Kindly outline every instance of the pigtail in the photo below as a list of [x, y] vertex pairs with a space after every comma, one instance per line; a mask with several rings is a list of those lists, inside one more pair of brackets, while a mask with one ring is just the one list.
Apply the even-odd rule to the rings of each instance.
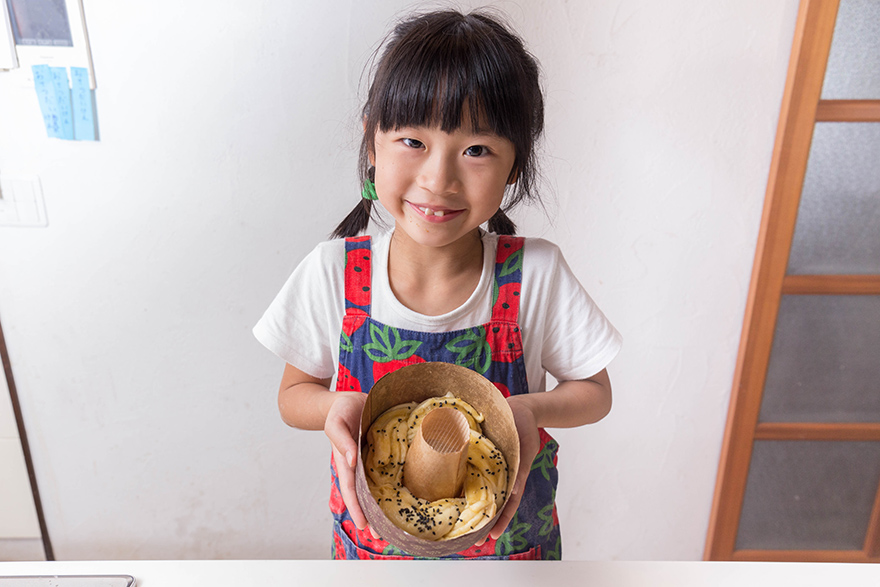
[[493, 216], [488, 220], [488, 228], [490, 232], [493, 232], [499, 235], [516, 235], [516, 225], [505, 213], [500, 207]]
[[356, 236], [367, 229], [371, 216], [372, 208], [372, 204], [371, 200], [361, 199], [355, 207], [336, 228], [331, 234], [331, 238], [344, 238]]
[[362, 163], [366, 162], [364, 167], [363, 184], [360, 201], [331, 234], [330, 238], [344, 238], [353, 237], [367, 230], [372, 216], [372, 201], [377, 199], [374, 186], [375, 168], [369, 164], [364, 154]]

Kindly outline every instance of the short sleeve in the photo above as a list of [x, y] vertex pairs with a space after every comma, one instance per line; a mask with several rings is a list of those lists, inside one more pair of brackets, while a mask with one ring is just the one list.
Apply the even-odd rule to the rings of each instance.
[[536, 326], [538, 331], [531, 334], [540, 338], [540, 356], [541, 366], [558, 380], [572, 380], [588, 378], [603, 370], [619, 352], [622, 342], [622, 337], [589, 295], [572, 271], [557, 246], [542, 239], [530, 239], [526, 246], [532, 248], [530, 263], [536, 265], [532, 291], [523, 294], [535, 304], [540, 304], [540, 313], [543, 317]]
[[335, 374], [339, 339], [344, 309], [344, 241], [340, 239], [322, 243], [306, 256], [288, 279], [252, 331], [258, 341], [286, 362], [317, 378], [329, 378]]

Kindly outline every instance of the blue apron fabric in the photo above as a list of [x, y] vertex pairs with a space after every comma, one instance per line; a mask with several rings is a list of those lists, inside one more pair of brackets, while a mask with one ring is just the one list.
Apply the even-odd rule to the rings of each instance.
[[[346, 239], [345, 294], [346, 313], [343, 319], [336, 390], [368, 392], [376, 381], [385, 374], [406, 365], [427, 361], [447, 362], [466, 367], [483, 375], [506, 396], [528, 393], [528, 389], [520, 329], [517, 323], [522, 274], [523, 238], [500, 236], [495, 260], [491, 318], [488, 323], [450, 332], [428, 333], [394, 328], [371, 319], [371, 252], [369, 236]], [[496, 540], [490, 538], [483, 544], [452, 555], [446, 558], [513, 559], [561, 559], [561, 542], [555, 498], [558, 477], [556, 467], [558, 443], [541, 428], [541, 449], [533, 461], [520, 506], [504, 534]], [[330, 507], [334, 517], [332, 554], [334, 559], [416, 559], [384, 541], [356, 528], [342, 500], [335, 468], [331, 460], [331, 490]]]

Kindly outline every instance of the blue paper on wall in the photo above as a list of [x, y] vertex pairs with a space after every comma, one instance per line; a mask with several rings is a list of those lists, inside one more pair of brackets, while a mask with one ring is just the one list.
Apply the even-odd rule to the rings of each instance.
[[95, 140], [95, 129], [93, 103], [87, 68], [71, 67], [72, 97], [74, 132], [74, 138], [78, 140]]
[[47, 65], [32, 65], [35, 89], [48, 137], [70, 140], [96, 140], [94, 109], [92, 93], [89, 83], [88, 69], [72, 66], [69, 81], [66, 67], [51, 67]]
[[53, 76], [48, 65], [33, 65], [32, 67], [35, 89], [48, 137], [61, 138], [61, 124], [55, 92], [55, 88]]
[[71, 102], [71, 94], [67, 71], [66, 67], [49, 67], [52, 78], [52, 82], [54, 86], [56, 105], [58, 116], [60, 134], [59, 138], [70, 140], [74, 139], [73, 116]]

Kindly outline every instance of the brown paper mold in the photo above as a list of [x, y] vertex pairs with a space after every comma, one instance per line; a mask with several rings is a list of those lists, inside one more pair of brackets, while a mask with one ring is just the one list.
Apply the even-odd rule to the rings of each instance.
[[382, 377], [369, 392], [363, 409], [360, 427], [356, 476], [356, 489], [359, 502], [370, 525], [383, 539], [411, 555], [423, 557], [441, 557], [467, 549], [488, 535], [508, 498], [490, 522], [474, 531], [448, 540], [430, 541], [416, 537], [399, 528], [387, 518], [368, 488], [362, 453], [365, 435], [373, 421], [391, 407], [408, 402], [421, 402], [431, 397], [442, 396], [449, 392], [466, 401], [485, 417], [481, 425], [484, 433], [506, 457], [509, 473], [508, 478], [507, 497], [514, 485], [519, 464], [519, 440], [512, 413], [506, 400], [497, 388], [484, 377], [469, 369], [448, 363], [429, 362], [406, 366]]

